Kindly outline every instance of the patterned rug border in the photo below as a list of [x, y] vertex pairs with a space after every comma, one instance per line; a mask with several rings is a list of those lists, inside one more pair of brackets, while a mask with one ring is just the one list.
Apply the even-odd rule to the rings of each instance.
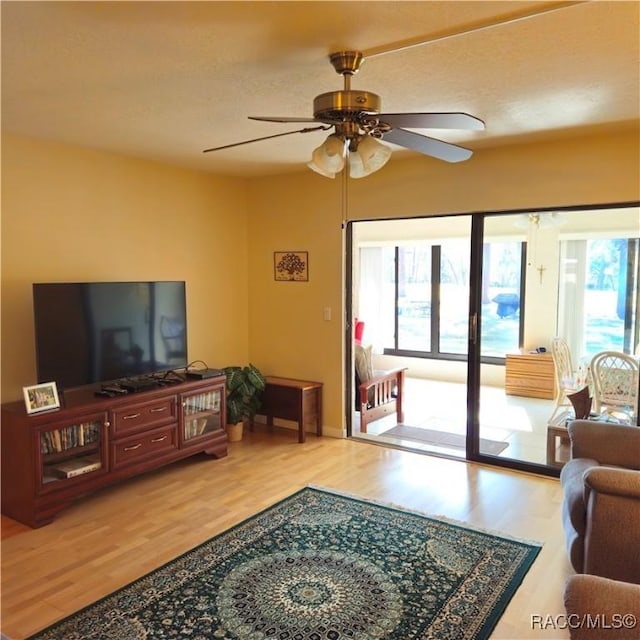
[[65, 616], [25, 638], [25, 640], [36, 640], [45, 634], [54, 631], [71, 618], [76, 618], [85, 612], [147, 580], [154, 574], [179, 563], [184, 558], [208, 545], [217, 538], [244, 527], [252, 521], [260, 519], [264, 514], [303, 493], [309, 491], [333, 495], [350, 501], [370, 504], [376, 507], [407, 514], [445, 524], [458, 529], [465, 529], [477, 534], [501, 539], [532, 548], [530, 555], [512, 575], [508, 584], [509, 589], [505, 589], [478, 631], [479, 637], [488, 639], [525, 577], [537, 558], [544, 543], [524, 539], [477, 526], [466, 522], [439, 515], [435, 515], [394, 503], [384, 501], [315, 484], [308, 484], [300, 488], [225, 529], [146, 573], [72, 613]]

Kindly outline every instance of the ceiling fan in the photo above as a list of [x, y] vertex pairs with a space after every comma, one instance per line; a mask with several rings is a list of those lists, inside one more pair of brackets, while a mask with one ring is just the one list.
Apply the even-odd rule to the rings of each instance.
[[313, 151], [312, 159], [308, 166], [316, 172], [332, 178], [343, 169], [348, 157], [350, 178], [364, 177], [381, 168], [390, 159], [391, 149], [379, 141], [383, 140], [448, 162], [459, 162], [467, 159], [472, 155], [472, 151], [463, 147], [414, 132], [407, 129], [449, 129], [484, 130], [484, 121], [465, 113], [380, 113], [381, 101], [379, 96], [370, 92], [351, 89], [351, 76], [357, 73], [364, 59], [362, 53], [357, 51], [340, 51], [330, 55], [330, 61], [337, 73], [344, 77], [344, 90], [323, 93], [314, 99], [314, 117], [248, 117], [253, 120], [283, 123], [321, 123], [315, 126], [253, 139], [203, 150], [206, 153], [291, 134], [334, 129], [322, 145]]

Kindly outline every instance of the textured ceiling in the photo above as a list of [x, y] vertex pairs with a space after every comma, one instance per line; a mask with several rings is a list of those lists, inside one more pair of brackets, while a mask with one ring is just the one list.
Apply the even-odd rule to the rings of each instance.
[[[297, 129], [297, 125], [249, 121], [248, 115], [312, 117], [313, 98], [320, 93], [342, 89], [342, 80], [327, 61], [329, 52], [354, 48], [366, 53], [365, 63], [352, 82], [352, 87], [380, 94], [384, 112], [421, 111], [465, 111], [486, 121], [485, 132], [421, 131], [480, 151], [483, 147], [637, 126], [640, 115], [640, 4], [636, 2], [454, 2], [6, 2], [2, 2], [2, 129], [229, 175], [249, 176], [303, 169], [312, 151], [328, 134], [321, 132], [279, 138], [203, 155], [202, 149]], [[516, 21], [510, 19], [532, 11], [544, 13]], [[510, 20], [490, 29], [488, 24]]]

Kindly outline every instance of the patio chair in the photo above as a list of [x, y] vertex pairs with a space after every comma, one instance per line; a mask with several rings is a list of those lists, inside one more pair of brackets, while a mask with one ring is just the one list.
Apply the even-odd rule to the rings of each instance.
[[632, 421], [637, 414], [638, 404], [638, 380], [639, 364], [637, 358], [620, 352], [610, 351], [605, 351], [595, 355], [591, 360], [590, 371], [593, 380], [594, 392], [593, 406], [595, 411], [620, 417], [625, 421]]
[[580, 390], [580, 386], [576, 382], [576, 373], [573, 367], [573, 362], [570, 349], [566, 341], [561, 338], [557, 337], [552, 340], [551, 351], [553, 359], [555, 375], [554, 383], [555, 389], [554, 397], [555, 406], [552, 414], [548, 421], [551, 425], [559, 412], [564, 408], [572, 408], [573, 406], [568, 396]]

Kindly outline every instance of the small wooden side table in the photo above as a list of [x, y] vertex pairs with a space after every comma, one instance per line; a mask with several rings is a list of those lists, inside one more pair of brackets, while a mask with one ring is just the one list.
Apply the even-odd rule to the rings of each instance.
[[570, 456], [570, 439], [567, 428], [568, 421], [574, 419], [573, 412], [569, 410], [564, 410], [555, 416], [553, 422], [549, 422], [547, 428], [547, 444], [546, 451], [547, 465], [559, 468], [562, 468]]
[[307, 425], [314, 425], [317, 436], [322, 436], [322, 393], [323, 383], [317, 382], [270, 376], [266, 376], [266, 386], [263, 396], [262, 405], [258, 413], [266, 416], [268, 426], [273, 427], [273, 418], [279, 418], [298, 422], [298, 441], [301, 443], [305, 442]]
[[547, 465], [560, 468], [564, 465], [565, 461], [557, 459], [558, 445], [557, 440], [560, 439], [560, 448], [566, 450], [567, 452], [570, 445], [569, 435], [565, 424], [549, 424], [547, 428], [547, 450], [546, 454], [547, 460]]

